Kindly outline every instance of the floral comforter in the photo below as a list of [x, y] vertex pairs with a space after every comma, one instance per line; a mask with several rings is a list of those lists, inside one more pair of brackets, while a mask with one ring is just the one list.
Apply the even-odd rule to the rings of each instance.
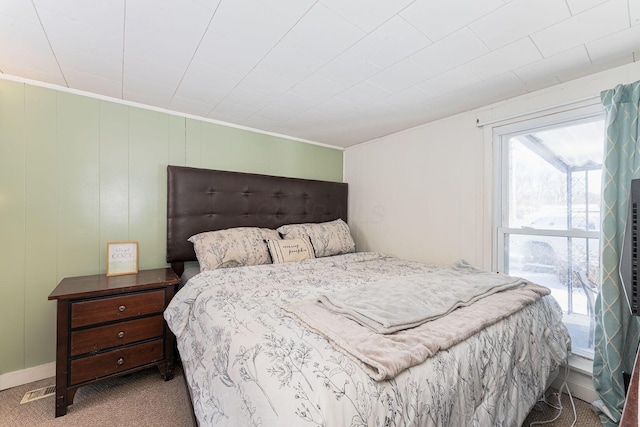
[[194, 276], [175, 296], [165, 312], [165, 319], [175, 335], [192, 397], [195, 415], [200, 425], [251, 426], [468, 426], [519, 426], [545, 388], [549, 375], [567, 355], [569, 340], [559, 306], [551, 296], [547, 296], [446, 350], [386, 381], [376, 382], [367, 375], [359, 364], [334, 348], [325, 338], [311, 331], [282, 310], [281, 306], [322, 292], [338, 290], [351, 284], [363, 284], [400, 276], [428, 273], [445, 267], [407, 261], [374, 253], [357, 253], [286, 264], [274, 264], [207, 271]]

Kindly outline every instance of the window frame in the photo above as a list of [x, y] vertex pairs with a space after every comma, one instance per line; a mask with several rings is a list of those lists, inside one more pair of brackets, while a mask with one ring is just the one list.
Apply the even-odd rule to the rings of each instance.
[[[518, 236], [524, 235], [596, 239], [600, 246], [601, 231], [589, 231], [587, 226], [585, 230], [576, 229], [566, 230], [558, 230], [525, 228], [521, 227], [513, 228], [507, 226], [510, 206], [509, 201], [509, 190], [504, 185], [509, 173], [509, 139], [514, 136], [598, 120], [605, 120], [605, 111], [601, 104], [597, 104], [519, 121], [501, 126], [492, 127], [492, 152], [494, 160], [493, 165], [493, 191], [494, 197], [492, 225], [492, 268], [498, 272], [505, 272], [505, 242], [507, 235]], [[576, 350], [576, 355], [589, 360], [593, 360], [593, 354]]]
[[507, 212], [503, 210], [503, 206], [508, 206], [508, 192], [503, 190], [505, 175], [504, 167], [508, 164], [508, 150], [506, 142], [513, 136], [536, 131], [547, 130], [562, 127], [568, 124], [577, 124], [605, 118], [605, 111], [602, 105], [598, 104], [520, 121], [502, 126], [497, 126], [492, 129], [493, 151], [493, 158], [498, 160], [494, 162], [493, 185], [494, 199], [492, 229], [492, 267], [494, 271], [500, 272], [504, 271], [504, 234], [535, 235], [600, 239], [600, 231], [577, 230], [561, 231], [514, 228], [505, 227]]

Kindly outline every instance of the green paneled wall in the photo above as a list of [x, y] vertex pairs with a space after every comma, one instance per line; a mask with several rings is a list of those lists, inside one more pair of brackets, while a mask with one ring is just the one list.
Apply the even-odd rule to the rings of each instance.
[[104, 273], [106, 241], [139, 240], [139, 265], [141, 269], [165, 266], [166, 165], [170, 164], [336, 181], [342, 181], [342, 151], [234, 128], [6, 80], [0, 80], [0, 242], [0, 270], [4, 273], [0, 283], [0, 343], [0, 375], [55, 361], [55, 303], [47, 300], [49, 293], [64, 276]]

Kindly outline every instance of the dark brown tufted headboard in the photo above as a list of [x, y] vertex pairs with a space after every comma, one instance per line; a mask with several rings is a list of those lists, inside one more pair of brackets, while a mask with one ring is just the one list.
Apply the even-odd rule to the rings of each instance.
[[167, 260], [178, 274], [182, 273], [184, 262], [197, 260], [192, 245], [187, 239], [197, 233], [235, 227], [248, 226], [275, 228], [285, 224], [329, 221], [341, 218], [347, 222], [347, 205], [348, 187], [346, 183], [341, 183], [202, 169], [169, 165], [167, 169], [168, 181], [167, 208]]

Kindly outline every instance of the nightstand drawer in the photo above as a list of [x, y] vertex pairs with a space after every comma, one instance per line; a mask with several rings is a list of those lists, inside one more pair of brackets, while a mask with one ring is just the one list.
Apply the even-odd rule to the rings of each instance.
[[101, 350], [113, 347], [134, 343], [134, 342], [162, 336], [164, 331], [164, 323], [162, 315], [157, 315], [151, 317], [121, 322], [109, 325], [71, 332], [71, 338], [70, 355], [75, 356], [85, 353], [95, 352]]
[[121, 296], [109, 297], [92, 300], [77, 302], [73, 302], [71, 308], [71, 327], [73, 328], [123, 319], [148, 314], [159, 313], [164, 310], [165, 298], [165, 294], [164, 290], [140, 293]]
[[135, 274], [108, 277], [103, 274], [63, 278], [49, 296], [49, 300], [57, 300], [56, 381], [55, 416], [60, 417], [67, 413], [68, 406], [73, 404], [75, 394], [78, 389], [87, 385], [156, 366], [165, 380], [173, 379], [175, 337], [166, 325], [162, 314], [174, 294], [180, 279], [169, 267], [139, 271]]
[[71, 370], [70, 385], [74, 385], [87, 381], [92, 380], [154, 362], [163, 358], [163, 339], [153, 341], [107, 352], [71, 361], [70, 366]]

